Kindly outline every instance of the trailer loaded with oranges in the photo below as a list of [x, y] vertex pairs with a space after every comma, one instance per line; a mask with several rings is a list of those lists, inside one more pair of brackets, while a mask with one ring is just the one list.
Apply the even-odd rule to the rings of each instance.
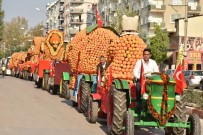
[[34, 80], [36, 81], [37, 87], [43, 87], [41, 88], [48, 91], [52, 94], [57, 94], [57, 93], [59, 89], [60, 81], [62, 74], [62, 72], [66, 72], [70, 73], [71, 71], [70, 66], [64, 59], [65, 53], [65, 49], [63, 33], [61, 31], [57, 30], [52, 30], [48, 32], [44, 40], [45, 41], [41, 41], [39, 49], [38, 59], [38, 63], [36, 68], [35, 69]]
[[[132, 28], [128, 22], [127, 29], [125, 26], [123, 32], [120, 36], [109, 41], [107, 49], [104, 54], [98, 54], [94, 46], [95, 46], [94, 41], [99, 39], [99, 37], [85, 39], [85, 35], [84, 31], [80, 33], [73, 40], [68, 49], [70, 51], [67, 56], [72, 63], [76, 74], [72, 76], [68, 81], [66, 87], [61, 87], [62, 93], [70, 93], [70, 89], [74, 89], [73, 97], [75, 97], [79, 112], [85, 113], [90, 123], [95, 123], [98, 118], [107, 118], [108, 133], [119, 135], [121, 134], [134, 135], [134, 127], [144, 126], [149, 127], [157, 127], [165, 130], [165, 134], [183, 134], [185, 128], [187, 134], [200, 134], [200, 121], [197, 115], [193, 114], [189, 116], [188, 120], [186, 120], [185, 105], [181, 99], [183, 93], [178, 93], [175, 89], [176, 84], [175, 80], [162, 73], [150, 73], [150, 75], [146, 77], [146, 85], [145, 83], [146, 90], [142, 94], [141, 100], [137, 100], [135, 92], [136, 90], [133, 81], [133, 71], [136, 61], [142, 58], [143, 51], [146, 45], [136, 32], [135, 26]], [[100, 55], [106, 56], [111, 64], [110, 65], [102, 77], [99, 73], [96, 77], [96, 64], [91, 64], [98, 60]], [[124, 17], [123, 21], [127, 20], [133, 24], [137, 24], [130, 21], [127, 19], [137, 20], [137, 17], [133, 18]], [[76, 42], [81, 42], [81, 44], [73, 46]], [[90, 30], [93, 32], [100, 28]], [[88, 46], [85, 46], [89, 43], [92, 43]], [[72, 96], [69, 94], [68, 99]]]

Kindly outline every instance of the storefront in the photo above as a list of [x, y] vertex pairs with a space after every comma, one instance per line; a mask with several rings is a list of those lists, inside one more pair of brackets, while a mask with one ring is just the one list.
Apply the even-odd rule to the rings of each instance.
[[188, 51], [187, 57], [186, 58], [184, 62], [184, 69], [187, 70], [201, 70], [203, 69], [202, 66], [203, 62], [202, 64], [203, 52], [201, 51]]

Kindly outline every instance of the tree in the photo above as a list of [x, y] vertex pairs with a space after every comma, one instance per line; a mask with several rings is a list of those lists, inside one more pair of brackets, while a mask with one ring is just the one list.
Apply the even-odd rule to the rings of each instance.
[[4, 26], [3, 42], [5, 43], [5, 47], [11, 50], [12, 48], [16, 48], [16, 51], [20, 51], [25, 43], [27, 39], [26, 36], [26, 31], [28, 28], [28, 20], [26, 18], [22, 17], [15, 17], [17, 18], [13, 18], [10, 22], [6, 22]]
[[43, 23], [40, 23], [38, 24], [34, 27], [30, 29], [29, 33], [30, 33], [32, 37], [41, 36], [43, 36]]
[[162, 30], [160, 26], [159, 25], [155, 25], [155, 36], [150, 39], [150, 43], [149, 48], [151, 49], [152, 53], [152, 57], [158, 64], [162, 64], [165, 59], [167, 59], [167, 50], [169, 46], [169, 41], [168, 32], [166, 30]]
[[2, 43], [3, 35], [4, 23], [3, 25], [4, 21], [3, 23], [4, 13], [4, 11], [2, 9], [2, 0], [0, 0], [0, 41], [1, 47], [0, 54], [0, 58], [4, 57], [5, 53], [4, 55]]
[[2, 41], [3, 33], [3, 27], [4, 29], [3, 25], [4, 21], [3, 23], [4, 13], [4, 11], [2, 9], [2, 0], [0, 0], [0, 41]]

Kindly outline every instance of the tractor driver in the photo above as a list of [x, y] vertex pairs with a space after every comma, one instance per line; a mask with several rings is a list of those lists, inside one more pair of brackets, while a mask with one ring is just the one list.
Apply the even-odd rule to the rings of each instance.
[[139, 102], [141, 99], [141, 91], [140, 78], [141, 66], [141, 62], [142, 60], [144, 71], [144, 73], [159, 72], [159, 69], [157, 64], [154, 60], [150, 59], [151, 57], [151, 50], [149, 48], [145, 48], [143, 52], [143, 58], [137, 61], [135, 66], [134, 69], [134, 75], [136, 82], [136, 98]]
[[109, 65], [110, 64], [106, 62], [106, 58], [102, 55], [102, 57], [101, 55], [99, 59], [100, 61], [100, 62], [97, 66], [97, 76], [98, 74], [99, 68], [100, 70], [100, 75], [103, 76], [104, 76], [104, 73], [107, 68]]
[[[98, 72], [100, 69], [100, 74], [103, 81], [104, 79], [104, 73], [107, 68], [108, 68], [109, 64], [110, 63], [106, 62], [106, 58], [102, 55], [103, 56], [100, 56], [99, 60], [100, 62], [97, 66], [97, 71], [96, 69], [97, 75], [98, 77]], [[98, 80], [98, 79], [97, 78], [97, 80]]]

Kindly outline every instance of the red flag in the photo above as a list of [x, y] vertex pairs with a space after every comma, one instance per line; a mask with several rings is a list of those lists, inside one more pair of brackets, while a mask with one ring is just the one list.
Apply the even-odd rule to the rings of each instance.
[[112, 74], [112, 66], [109, 66], [109, 70], [108, 81], [108, 87], [110, 88], [112, 84], [113, 79]]
[[173, 78], [174, 78], [176, 82], [176, 86], [175, 90], [176, 88], [176, 93], [181, 94], [183, 94], [183, 90], [187, 87], [183, 74], [182, 67], [183, 66], [179, 63], [174, 73]]
[[102, 27], [103, 25], [101, 17], [99, 14], [99, 12], [97, 8], [96, 10], [96, 18], [98, 26], [98, 27]]
[[102, 80], [100, 72], [100, 66], [98, 70], [98, 75], [97, 88], [99, 88], [101, 84], [101, 78]]
[[140, 79], [141, 91], [141, 95], [145, 93], [146, 93], [145, 80], [144, 71], [144, 67], [142, 61], [141, 62], [141, 66], [140, 75]]

